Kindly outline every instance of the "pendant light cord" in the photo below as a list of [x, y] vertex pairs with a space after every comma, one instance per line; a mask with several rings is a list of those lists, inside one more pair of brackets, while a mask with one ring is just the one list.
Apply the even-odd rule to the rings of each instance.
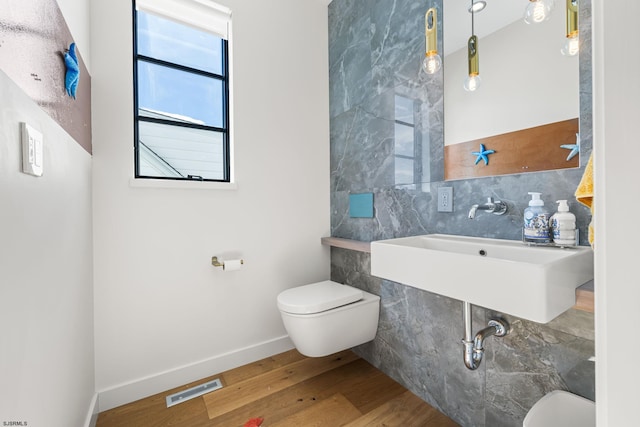
[[475, 35], [474, 26], [474, 18], [475, 12], [473, 7], [474, 5], [474, 0], [471, 0], [471, 5], [472, 23], [472, 36]]

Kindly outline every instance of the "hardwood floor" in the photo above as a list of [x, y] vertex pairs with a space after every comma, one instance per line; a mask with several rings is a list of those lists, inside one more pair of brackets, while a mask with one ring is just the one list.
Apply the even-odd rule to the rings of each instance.
[[[158, 427], [171, 426], [208, 427], [212, 426], [241, 427], [251, 418], [265, 418], [262, 427], [397, 427], [454, 427], [458, 425], [349, 350], [322, 358], [307, 358], [293, 350], [162, 393], [116, 408], [100, 413], [96, 427]], [[225, 387], [205, 395], [168, 408], [165, 402], [165, 396], [216, 378], [220, 378]]]

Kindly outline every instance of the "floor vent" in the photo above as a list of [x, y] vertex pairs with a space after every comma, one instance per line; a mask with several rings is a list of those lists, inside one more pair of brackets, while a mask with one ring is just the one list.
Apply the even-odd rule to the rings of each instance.
[[203, 395], [223, 387], [220, 379], [216, 379], [206, 383], [198, 385], [181, 392], [170, 395], [166, 397], [166, 403], [167, 407], [170, 407], [186, 401]]

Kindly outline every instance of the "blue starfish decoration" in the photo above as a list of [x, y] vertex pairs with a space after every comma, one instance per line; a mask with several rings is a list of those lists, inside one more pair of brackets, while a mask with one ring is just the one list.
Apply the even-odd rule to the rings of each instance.
[[68, 95], [75, 99], [76, 97], [76, 92], [79, 80], [79, 76], [80, 72], [79, 67], [77, 56], [75, 50], [75, 43], [72, 42], [69, 47], [69, 49], [65, 51], [64, 55], [64, 59], [66, 67], [65, 84], [65, 88]]
[[476, 165], [481, 161], [479, 160], [484, 160], [486, 166], [489, 162], [488, 156], [496, 152], [493, 150], [486, 150], [484, 144], [480, 144], [480, 151], [476, 152], [474, 152], [470, 153], [477, 156], [477, 157], [474, 164]]
[[566, 159], [566, 162], [570, 160], [580, 152], [580, 140], [579, 133], [576, 133], [576, 143], [574, 144], [564, 144], [560, 146], [562, 148], [571, 150], [571, 151]]

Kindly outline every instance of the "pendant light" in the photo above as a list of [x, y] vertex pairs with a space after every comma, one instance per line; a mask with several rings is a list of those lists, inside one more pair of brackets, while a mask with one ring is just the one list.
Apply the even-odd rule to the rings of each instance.
[[566, 56], [574, 56], [578, 54], [579, 48], [578, 14], [578, 0], [566, 0], [566, 39], [560, 53]]
[[475, 12], [479, 12], [483, 10], [487, 6], [486, 1], [482, 0], [477, 0], [473, 2], [472, 3], [472, 4], [468, 10], [470, 13]]
[[529, 0], [529, 4], [527, 6], [525, 10], [524, 21], [528, 24], [534, 24], [543, 22], [549, 19], [551, 11], [554, 5], [554, 0]]
[[425, 15], [425, 57], [422, 64], [423, 70], [428, 74], [434, 74], [440, 70], [442, 65], [442, 60], [437, 49], [437, 13], [436, 9], [432, 7], [433, 8], [428, 9]]
[[468, 41], [467, 48], [468, 46], [468, 75], [464, 83], [464, 89], [471, 92], [476, 90], [481, 85], [481, 79], [479, 73], [478, 39], [477, 38], [474, 31], [474, 18], [475, 12], [473, 8], [473, 0], [472, 0], [470, 9], [471, 13], [471, 36]]

